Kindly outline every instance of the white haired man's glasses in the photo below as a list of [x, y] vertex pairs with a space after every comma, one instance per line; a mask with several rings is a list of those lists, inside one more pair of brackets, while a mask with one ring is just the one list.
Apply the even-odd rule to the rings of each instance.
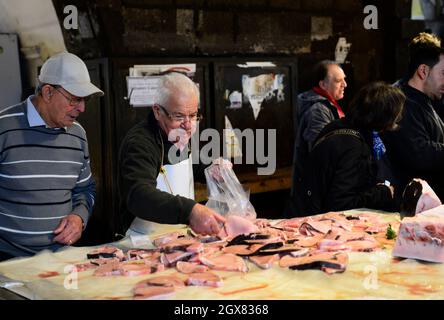
[[185, 122], [187, 118], [188, 118], [190, 122], [194, 122], [202, 120], [203, 116], [199, 113], [197, 112], [189, 115], [177, 114], [171, 114], [161, 105], [157, 104], [157, 105], [170, 120], [181, 123]]

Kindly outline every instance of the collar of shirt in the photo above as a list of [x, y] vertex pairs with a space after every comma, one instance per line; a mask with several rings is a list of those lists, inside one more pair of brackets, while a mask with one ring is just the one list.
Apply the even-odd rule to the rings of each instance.
[[407, 84], [405, 86], [404, 92], [408, 98], [411, 98], [415, 100], [416, 101], [420, 100], [423, 104], [430, 105], [431, 107], [432, 99], [423, 92]]
[[44, 126], [51, 129], [57, 130], [64, 129], [66, 132], [67, 128], [66, 127], [62, 128], [52, 128], [48, 126], [40, 115], [32, 102], [32, 97], [33, 99], [34, 95], [32, 95], [28, 97], [27, 102], [27, 116], [28, 122], [30, 127], [35, 127]]
[[27, 116], [28, 122], [30, 127], [45, 126], [46, 126], [46, 124], [36, 109], [32, 102], [32, 98], [35, 96], [29, 96], [27, 100]]

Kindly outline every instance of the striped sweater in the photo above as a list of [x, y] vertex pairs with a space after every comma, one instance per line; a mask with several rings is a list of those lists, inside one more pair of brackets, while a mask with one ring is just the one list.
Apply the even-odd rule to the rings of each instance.
[[31, 102], [30, 98], [17, 105], [0, 110], [0, 251], [6, 252], [15, 256], [30, 255], [44, 249], [56, 250], [62, 246], [53, 241], [54, 233], [62, 218], [71, 213], [80, 215], [86, 225], [93, 208], [95, 193], [95, 183], [91, 173], [87, 140], [85, 130], [76, 122], [69, 128], [47, 128]]

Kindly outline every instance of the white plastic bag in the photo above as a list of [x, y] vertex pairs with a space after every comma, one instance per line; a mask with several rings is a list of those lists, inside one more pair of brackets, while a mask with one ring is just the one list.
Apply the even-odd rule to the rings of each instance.
[[211, 165], [205, 169], [205, 174], [209, 198], [206, 206], [225, 216], [233, 214], [252, 220], [256, 219], [256, 212], [249, 200], [249, 192], [244, 190], [234, 172], [230, 161], [218, 158]]

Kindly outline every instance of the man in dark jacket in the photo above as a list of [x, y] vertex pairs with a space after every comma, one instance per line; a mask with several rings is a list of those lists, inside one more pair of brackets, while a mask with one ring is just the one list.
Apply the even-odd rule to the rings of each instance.
[[198, 112], [199, 94], [197, 86], [186, 76], [178, 73], [172, 73], [162, 77], [160, 87], [158, 102], [153, 108], [147, 119], [133, 127], [126, 136], [121, 146], [119, 160], [119, 188], [122, 223], [119, 229], [123, 233], [130, 227], [128, 234], [148, 233], [151, 222], [171, 224], [188, 223], [195, 232], [206, 234], [218, 234], [225, 219], [209, 208], [194, 201], [194, 188], [191, 161], [191, 157], [187, 148], [188, 142], [196, 128], [196, 124], [200, 117]]
[[337, 102], [344, 97], [344, 91], [347, 85], [345, 79], [346, 77], [343, 70], [336, 62], [328, 60], [323, 60], [315, 65], [313, 72], [312, 89], [298, 95], [296, 118], [297, 124], [297, 131], [295, 140], [294, 153], [293, 183], [292, 194], [294, 193], [294, 187], [296, 180], [301, 173], [301, 169], [318, 135], [327, 124], [334, 120], [344, 117], [342, 109]]
[[410, 59], [408, 71], [408, 80], [397, 84], [407, 97], [399, 130], [385, 133], [382, 138], [387, 148], [387, 154], [393, 165], [399, 184], [398, 190], [403, 190], [405, 185], [413, 178], [419, 177], [427, 181], [443, 202], [444, 198], [444, 176], [443, 172], [444, 158], [444, 124], [433, 108], [434, 101], [441, 99], [444, 92], [444, 50], [440, 45], [440, 40], [435, 36], [426, 33], [422, 33], [413, 39], [409, 46], [410, 52]]
[[444, 94], [441, 99], [433, 101], [433, 105], [434, 109], [442, 121], [444, 121]]

